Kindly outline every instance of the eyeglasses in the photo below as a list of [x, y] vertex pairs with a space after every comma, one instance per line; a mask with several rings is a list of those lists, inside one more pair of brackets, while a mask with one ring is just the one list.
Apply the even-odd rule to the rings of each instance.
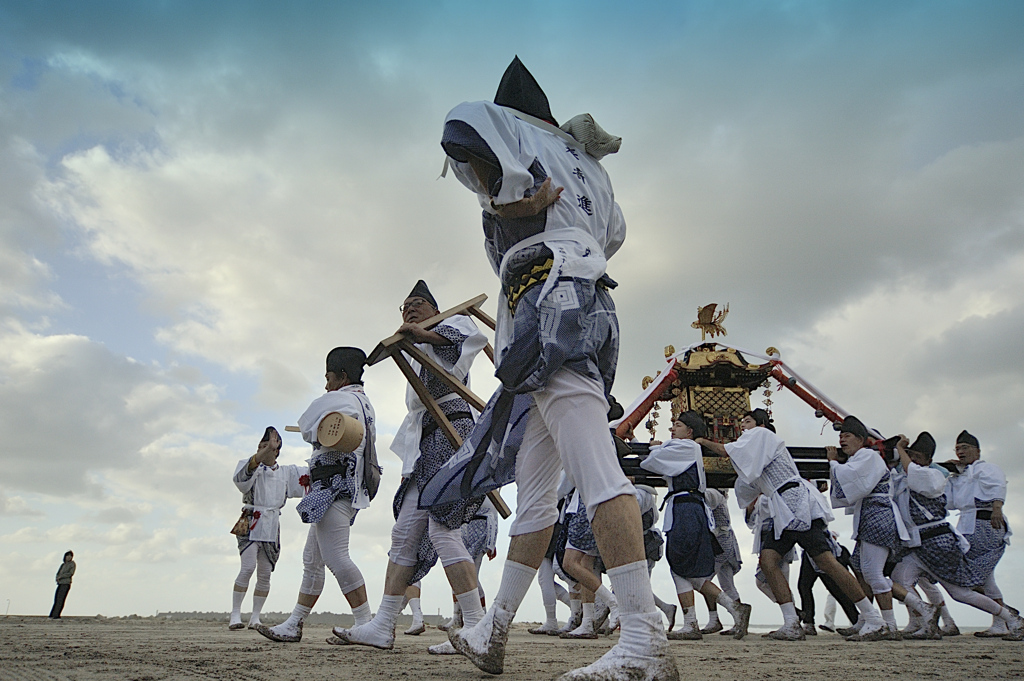
[[417, 298], [402, 304], [399, 308], [400, 312], [404, 313], [407, 309], [422, 307], [430, 304], [426, 300], [419, 298]]

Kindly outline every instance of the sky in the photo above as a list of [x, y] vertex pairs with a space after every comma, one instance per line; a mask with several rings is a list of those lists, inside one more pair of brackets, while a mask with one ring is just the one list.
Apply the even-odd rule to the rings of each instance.
[[[604, 161], [627, 221], [627, 242], [609, 264], [622, 333], [615, 395], [627, 405], [663, 362], [663, 347], [699, 340], [690, 325], [700, 304], [730, 303], [726, 341], [758, 352], [775, 345], [785, 361], [846, 409], [885, 434], [932, 432], [944, 459], [965, 427], [980, 438], [983, 456], [1007, 472], [1009, 523], [1024, 528], [1024, 362], [1024, 5], [1016, 2], [521, 2], [516, 6], [462, 2], [0, 2], [0, 431], [0, 607], [13, 614], [46, 614], [61, 554], [73, 548], [79, 568], [65, 613], [109, 616], [228, 608], [239, 557], [230, 531], [241, 501], [230, 480], [236, 462], [251, 455], [266, 425], [291, 425], [323, 388], [324, 356], [337, 344], [371, 348], [400, 324], [399, 305], [418, 278], [426, 279], [443, 308], [485, 292], [492, 314], [498, 284], [484, 256], [478, 203], [452, 176], [442, 180], [441, 128], [446, 112], [461, 101], [490, 100], [506, 65], [518, 54], [548, 94], [556, 119], [587, 112], [624, 143]], [[404, 381], [392, 362], [367, 369], [366, 390], [376, 409], [384, 475], [380, 496], [353, 527], [353, 557], [365, 575], [372, 606], [379, 602], [400, 465], [387, 449], [404, 413]], [[266, 610], [290, 611], [298, 588], [305, 529], [290, 505], [284, 511], [281, 555]], [[791, 445], [833, 444], [836, 436], [788, 393], [774, 396], [778, 430]], [[780, 620], [779, 611], [754, 589], [750, 532], [736, 523], [746, 562], [736, 580], [758, 623]], [[1024, 604], [1024, 587], [1008, 576], [1024, 568], [1024, 550], [1013, 544], [998, 569], [1008, 602]], [[450, 611], [443, 572], [436, 570], [425, 581], [424, 612]], [[281, 463], [302, 463], [310, 453], [298, 435], [286, 434]], [[482, 357], [473, 370], [473, 389], [487, 397], [497, 385]], [[336, 584], [329, 581], [317, 610], [349, 612]], [[501, 577], [499, 561], [483, 565], [482, 586], [493, 595]], [[544, 616], [536, 589], [520, 611], [526, 621]], [[659, 565], [653, 583], [664, 599], [672, 596], [667, 567]], [[954, 612], [966, 625], [987, 625], [988, 617], [956, 605]], [[848, 541], [849, 519], [835, 523]]]

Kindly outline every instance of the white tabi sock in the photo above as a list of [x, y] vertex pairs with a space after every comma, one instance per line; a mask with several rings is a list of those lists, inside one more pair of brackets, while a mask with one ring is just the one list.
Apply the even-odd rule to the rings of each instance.
[[556, 583], [555, 588], [556, 596], [557, 600], [561, 602], [568, 607], [571, 605], [571, 600], [570, 595], [567, 589]]
[[311, 613], [311, 607], [296, 604], [293, 612], [285, 622], [277, 626], [286, 629], [294, 629], [303, 622], [305, 618]]
[[864, 624], [873, 624], [878, 625], [884, 622], [879, 613], [868, 599], [866, 597], [855, 603], [859, 613], [864, 620]]
[[[916, 616], [924, 613], [925, 609], [923, 600], [912, 592], [908, 592], [904, 600], [904, 603], [910, 612], [911, 620], [912, 625]], [[883, 618], [885, 611], [882, 611]]]
[[494, 600], [494, 606], [513, 613], [517, 611], [534, 580], [537, 570], [531, 567], [506, 559], [504, 566], [501, 583], [497, 594]]
[[709, 616], [708, 625], [712, 626], [720, 622], [719, 615], [717, 610], [709, 610]]
[[1018, 618], [1009, 609], [1005, 607], [1001, 607], [1001, 609], [997, 616], [1006, 623], [1010, 623], [1014, 622]]
[[592, 628], [593, 624], [594, 607], [594, 603], [582, 602], [582, 614], [581, 627], [588, 626]]
[[684, 628], [688, 628], [692, 625], [696, 625], [696, 616], [695, 605], [688, 608], [684, 607], [683, 609], [684, 621]]
[[595, 594], [595, 599], [600, 599], [610, 610], [608, 621], [610, 626], [614, 626], [617, 622], [619, 614], [618, 602], [616, 597], [613, 592], [603, 585], [602, 585]]
[[[737, 611], [737, 602], [731, 597], [723, 591], [718, 594], [716, 599], [717, 603], [723, 606], [728, 611], [735, 621], [739, 618]], [[718, 621], [718, 615], [717, 610], [713, 610], [709, 612], [715, 621]]]
[[667, 654], [668, 644], [660, 613], [656, 608], [646, 559], [608, 569], [607, 574], [613, 591], [618, 601], [619, 610], [620, 636], [615, 648], [622, 652], [642, 657], [659, 657]]
[[940, 609], [940, 616], [943, 622], [948, 626], [955, 626], [955, 622], [949, 610], [947, 605], [943, 603]]
[[646, 614], [657, 613], [654, 601], [646, 560], [636, 562], [608, 569], [606, 573], [608, 575], [614, 597], [618, 601], [619, 615]]
[[897, 628], [897, 623], [893, 609], [884, 610], [884, 608], [881, 612], [882, 618], [887, 625], [891, 628]]
[[557, 599], [556, 602], [551, 604], [545, 605], [546, 620], [545, 625], [549, 625], [557, 623]]
[[414, 623], [422, 622], [423, 618], [421, 607], [421, 602], [420, 598], [414, 598], [409, 600], [409, 605], [411, 609]]
[[464, 627], [469, 628], [474, 626], [483, 618], [484, 614], [478, 589], [473, 589], [470, 591], [456, 595], [462, 613], [463, 619]]
[[799, 619], [796, 612], [795, 606], [793, 602], [789, 602], [787, 603], [781, 603], [780, 608], [784, 617], [784, 626], [795, 626], [799, 625]]
[[595, 592], [595, 599], [599, 599], [610, 608], [617, 608], [617, 600], [613, 592], [603, 585]]
[[267, 598], [267, 596], [255, 596], [254, 594], [252, 612], [250, 619], [251, 622], [259, 622], [261, 612]]
[[382, 600], [377, 612], [368, 624], [368, 626], [389, 637], [393, 636], [396, 620], [401, 611], [404, 595], [390, 595], [384, 594]]
[[232, 610], [231, 614], [232, 620], [240, 620], [240, 612], [242, 603], [246, 593], [245, 591], [240, 591], [234, 590], [232, 600]]
[[571, 618], [575, 618], [575, 616], [581, 613], [582, 607], [582, 601], [578, 599], [571, 599], [570, 604]]
[[352, 609], [352, 613], [355, 621], [354, 623], [356, 626], [370, 622], [372, 618], [372, 612], [368, 600], [362, 604]]

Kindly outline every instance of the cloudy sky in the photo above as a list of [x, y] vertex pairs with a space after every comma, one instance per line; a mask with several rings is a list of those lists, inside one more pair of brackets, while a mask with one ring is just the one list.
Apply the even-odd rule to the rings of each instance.
[[[0, 11], [0, 425], [0, 607], [21, 615], [47, 612], [60, 555], [71, 547], [80, 566], [66, 612], [84, 615], [227, 609], [238, 557], [230, 530], [240, 499], [229, 479], [236, 461], [251, 454], [266, 424], [284, 428], [323, 390], [323, 356], [336, 344], [371, 347], [399, 325], [398, 305], [418, 278], [427, 279], [443, 307], [484, 292], [494, 297], [497, 284], [483, 256], [478, 204], [454, 178], [438, 179], [444, 157], [438, 144], [444, 114], [460, 101], [490, 99], [506, 64], [518, 53], [546, 90], [557, 119], [588, 112], [624, 143], [606, 162], [629, 228], [626, 244], [610, 264], [624, 338], [615, 394], [627, 404], [662, 361], [663, 346], [698, 340], [690, 325], [699, 304], [729, 302], [728, 341], [760, 351], [769, 346], [841, 405], [885, 433], [932, 431], [944, 458], [961, 428], [972, 430], [1010, 479], [1009, 517], [1024, 529], [1024, 364], [1024, 42], [1024, 5], [1014, 2], [838, 2], [484, 3], [54, 2], [1, 0]], [[385, 473], [382, 496], [355, 524], [354, 555], [378, 603], [400, 465], [386, 450], [403, 414], [403, 380], [394, 365], [381, 363], [366, 373], [367, 391], [376, 406]], [[304, 529], [289, 505], [268, 610], [290, 610], [298, 587]], [[829, 444], [835, 437], [800, 403], [784, 394], [775, 401], [780, 430], [790, 444]], [[1009, 601], [1024, 604], [1024, 588], [1007, 576], [1024, 568], [1024, 550], [1013, 547], [999, 568]], [[751, 560], [737, 581], [765, 623], [779, 615], [753, 588]], [[429, 575], [425, 611], [449, 610], [443, 574]], [[308, 454], [297, 436], [287, 435], [282, 461], [299, 464]], [[476, 390], [488, 395], [496, 383], [482, 363], [473, 370]], [[333, 582], [318, 609], [349, 611]], [[501, 570], [486, 564], [482, 583], [493, 595]], [[664, 597], [672, 593], [667, 569], [659, 566], [655, 582]], [[541, 617], [540, 593], [531, 594], [522, 615]], [[959, 609], [967, 624], [987, 620]]]

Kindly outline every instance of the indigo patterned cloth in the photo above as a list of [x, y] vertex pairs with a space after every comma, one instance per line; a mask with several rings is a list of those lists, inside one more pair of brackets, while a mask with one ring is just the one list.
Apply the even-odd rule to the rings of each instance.
[[[357, 461], [354, 454], [329, 450], [316, 455], [310, 468], [311, 476], [317, 467], [329, 465], [342, 465], [346, 467], [344, 474], [337, 474], [328, 479], [313, 481], [310, 490], [297, 505], [296, 509], [304, 523], [319, 523], [329, 507], [339, 498], [345, 497], [351, 499], [355, 498], [358, 483], [355, 474]], [[354, 508], [350, 524], [354, 523], [358, 511]]]
[[516, 456], [521, 445], [532, 400], [530, 392], [544, 386], [554, 372], [564, 367], [601, 382], [607, 395], [613, 383], [619, 343], [618, 325], [609, 289], [616, 284], [604, 276], [600, 282], [572, 278], [560, 279], [549, 294], [541, 301], [543, 287], [537, 286], [525, 293], [518, 303], [509, 344], [499, 362], [496, 375], [503, 383], [489, 401], [472, 432], [455, 455], [434, 473], [421, 488], [420, 506], [429, 508], [484, 494], [514, 481]]
[[[1005, 550], [1005, 528], [998, 530], [992, 527], [990, 520], [976, 518], [975, 533], [965, 536], [970, 544], [970, 549], [966, 555], [973, 568], [987, 577], [995, 568]], [[978, 510], [992, 510], [992, 503], [975, 499], [975, 505]]]

